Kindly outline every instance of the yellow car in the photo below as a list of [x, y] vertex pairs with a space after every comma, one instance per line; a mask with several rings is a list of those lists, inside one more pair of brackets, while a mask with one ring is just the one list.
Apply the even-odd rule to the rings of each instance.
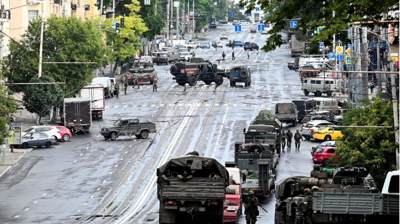
[[335, 128], [333, 127], [328, 127], [319, 131], [314, 132], [313, 135], [313, 139], [317, 140], [321, 140], [328, 141], [335, 140], [343, 137], [343, 135], [341, 131], [339, 130], [335, 130]]

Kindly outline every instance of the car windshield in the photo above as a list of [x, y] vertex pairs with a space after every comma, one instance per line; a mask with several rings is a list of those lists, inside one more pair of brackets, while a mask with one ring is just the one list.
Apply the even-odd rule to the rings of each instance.
[[34, 130], [36, 128], [31, 127], [29, 128], [28, 128], [22, 132], [30, 132]]
[[31, 134], [29, 133], [22, 136], [22, 138], [24, 138], [29, 139], [31, 136]]
[[316, 153], [322, 153], [324, 150], [325, 149], [319, 148], [316, 150]]
[[167, 57], [167, 54], [159, 54], [159, 57]]
[[187, 52], [183, 52], [182, 51], [181, 56], [190, 55], [192, 53]]
[[116, 126], [122, 125], [121, 124], [122, 121], [120, 119], [114, 122], [115, 127]]
[[144, 60], [152, 60], [150, 56], [142, 56], [141, 59]]

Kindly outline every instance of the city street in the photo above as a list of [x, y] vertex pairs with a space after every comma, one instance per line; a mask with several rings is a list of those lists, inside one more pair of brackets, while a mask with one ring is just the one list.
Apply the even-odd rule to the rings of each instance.
[[[300, 99], [305, 97], [301, 89], [298, 73], [287, 68], [287, 62], [293, 62], [288, 45], [283, 45], [273, 52], [251, 51], [249, 60], [242, 47], [234, 47], [236, 61], [231, 59], [232, 49], [224, 46], [230, 40], [240, 40], [244, 42], [255, 42], [262, 48], [267, 37], [260, 32], [250, 33], [251, 24], [242, 24], [242, 32], [235, 34], [232, 24], [220, 25], [216, 30], [212, 29], [203, 35], [201, 41], [218, 41], [221, 34], [226, 33], [229, 39], [221, 41], [225, 48], [194, 49], [196, 56], [217, 63], [222, 57], [222, 51], [226, 52], [226, 60], [219, 63], [218, 67], [227, 69], [238, 65], [251, 67], [252, 73], [252, 82], [249, 88], [240, 83], [235, 87], [230, 87], [228, 79], [224, 79], [224, 83], [216, 88], [214, 83], [208, 86], [200, 80], [195, 87], [182, 87], [177, 84], [170, 73], [171, 64], [155, 66], [158, 76], [158, 92], [152, 92], [152, 85], [140, 85], [141, 89], [129, 87], [126, 95], [122, 93], [118, 98], [107, 98], [103, 120], [94, 120], [89, 134], [80, 134], [73, 136], [69, 142], [62, 142], [55, 147], [35, 149], [12, 168], [0, 179], [0, 196], [1, 200], [0, 223], [134, 223], [139, 224], [158, 223], [158, 206], [156, 178], [156, 169], [170, 159], [195, 150], [202, 156], [215, 158], [221, 163], [234, 160], [234, 142], [244, 140], [243, 131], [263, 108], [274, 112], [275, 104]], [[138, 139], [134, 137], [122, 136], [115, 141], [105, 141], [99, 132], [101, 127], [109, 125], [118, 118], [138, 118], [142, 121], [151, 121], [157, 124], [157, 133], [150, 134], [149, 139]], [[283, 150], [276, 172], [277, 181], [289, 176], [303, 175], [308, 176], [313, 166], [310, 153], [311, 147], [318, 144], [313, 141], [303, 141], [300, 150]], [[260, 210], [259, 223], [273, 223], [274, 219], [275, 198], [272, 194], [262, 205], [269, 213]], [[295, 127], [284, 126], [293, 132], [301, 127], [300, 123]], [[239, 224], [246, 223], [242, 214]]]

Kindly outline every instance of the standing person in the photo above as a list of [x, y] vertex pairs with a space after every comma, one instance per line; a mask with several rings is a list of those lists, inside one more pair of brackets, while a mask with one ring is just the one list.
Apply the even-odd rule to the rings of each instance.
[[242, 177], [242, 182], [245, 183], [246, 183], [246, 171], [244, 170], [241, 171]]
[[117, 80], [116, 83], [114, 86], [114, 93], [116, 96], [118, 100], [119, 92], [119, 84]]
[[247, 51], [247, 56], [249, 61], [250, 54], [249, 51]]
[[225, 52], [226, 51], [223, 51], [222, 56], [223, 60], [225, 60], [225, 55], [226, 57]]
[[158, 80], [157, 75], [156, 75], [153, 80], [153, 92], [157, 92], [157, 88], [158, 88], [157, 84]]
[[284, 130], [282, 130], [281, 142], [282, 144], [282, 150], [284, 150], [286, 145], [286, 134]]
[[253, 191], [249, 191], [249, 195], [245, 201], [244, 203], [246, 219], [246, 224], [255, 224], [257, 220], [257, 216], [259, 215], [258, 207], [259, 203], [258, 199], [255, 196], [254, 198], [254, 193]]
[[291, 148], [291, 144], [293, 136], [293, 134], [289, 129], [286, 134], [287, 142], [287, 148], [290, 149]]
[[232, 53], [232, 60], [235, 60], [235, 55], [233, 50]]
[[126, 78], [124, 81], [124, 91], [125, 95], [126, 95], [128, 84], [128, 82]]
[[300, 146], [300, 141], [303, 140], [301, 135], [299, 131], [300, 130], [296, 130], [296, 132], [294, 136], [295, 142], [295, 148], [299, 150]]
[[373, 80], [369, 83], [369, 87], [371, 91], [371, 94], [373, 94], [375, 85], [374, 80]]
[[317, 164], [315, 164], [312, 171], [310, 173], [310, 177], [316, 177], [316, 173], [317, 175], [320, 171], [320, 166]]
[[304, 194], [305, 196], [302, 207], [301, 208], [303, 212], [303, 214], [305, 218], [305, 223], [307, 224], [311, 224], [313, 223], [312, 218], [312, 211], [313, 213], [312, 206], [312, 193], [310, 189], [311, 188], [308, 188], [304, 189]]

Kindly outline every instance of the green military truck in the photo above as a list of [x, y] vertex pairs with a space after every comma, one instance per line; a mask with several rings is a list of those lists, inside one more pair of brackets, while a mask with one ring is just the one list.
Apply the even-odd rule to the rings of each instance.
[[174, 158], [170, 160], [157, 169], [157, 196], [160, 202], [159, 215], [159, 224], [180, 223], [185, 223], [202, 224], [206, 223], [213, 224], [219, 224], [223, 223], [223, 217], [226, 189], [229, 185], [229, 174], [226, 168], [215, 159], [203, 157], [193, 154], [189, 154], [182, 157]]
[[281, 137], [282, 125], [280, 121], [270, 111], [266, 110], [261, 110], [258, 115], [251, 123], [246, 132], [246, 129], [244, 129], [245, 140], [245, 143], [259, 143], [268, 144], [275, 149], [279, 155], [281, 151]]
[[251, 86], [251, 69], [246, 66], [237, 66], [232, 68], [231, 68], [229, 72], [230, 86], [232, 87], [236, 86], [236, 83], [240, 82], [244, 83], [245, 86]]
[[213, 81], [217, 85], [221, 85], [223, 82], [223, 78], [226, 77], [226, 71], [223, 69], [218, 69], [216, 64], [212, 64], [211, 62], [207, 62], [200, 58], [193, 58], [188, 62], [182, 62], [176, 63], [170, 67], [170, 71], [176, 81], [180, 85], [185, 85], [187, 82], [191, 86], [195, 86], [197, 83], [197, 81], [202, 81], [209, 86]]
[[[306, 223], [307, 218], [309, 223], [329, 223], [333, 224], [346, 223], [378, 223], [384, 220], [385, 223], [398, 223], [399, 217], [399, 171], [392, 171], [387, 174], [383, 188], [381, 192], [376, 188], [373, 179], [363, 167], [349, 167], [344, 167], [336, 168], [330, 177], [327, 172], [320, 172], [316, 174], [317, 178], [301, 176], [295, 176], [286, 178], [277, 183], [275, 195], [276, 199], [275, 214], [275, 224], [298, 223]], [[311, 189], [312, 206], [304, 203], [306, 195], [303, 193], [306, 188]]]

